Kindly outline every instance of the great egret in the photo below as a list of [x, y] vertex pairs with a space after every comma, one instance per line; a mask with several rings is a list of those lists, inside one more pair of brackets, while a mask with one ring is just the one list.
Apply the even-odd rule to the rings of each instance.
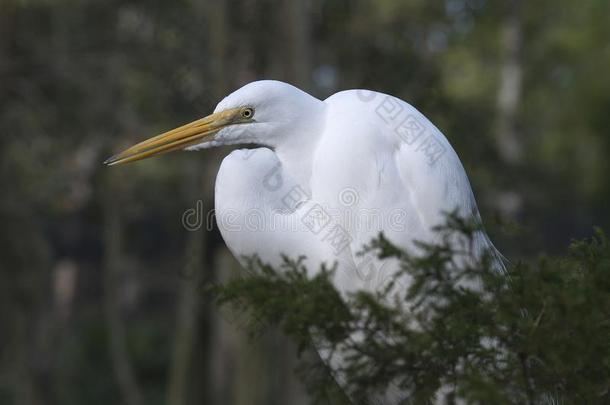
[[[282, 254], [294, 257], [306, 255], [308, 270], [317, 271], [321, 263], [338, 264], [335, 284], [341, 292], [378, 288], [396, 271], [396, 264], [356, 254], [381, 232], [393, 243], [404, 248], [412, 248], [415, 240], [431, 242], [437, 240], [432, 228], [444, 222], [444, 213], [455, 210], [462, 216], [478, 219], [479, 214], [467, 176], [457, 155], [443, 134], [422, 114], [409, 104], [395, 97], [367, 90], [342, 91], [322, 101], [286, 83], [264, 80], [247, 84], [222, 100], [211, 115], [142, 142], [108, 159], [105, 164], [112, 165], [134, 161], [178, 149], [194, 150], [222, 145], [255, 144], [260, 148], [235, 150], [223, 160], [216, 181], [215, 209], [218, 225], [228, 247], [238, 259], [256, 254], [266, 263], [277, 264]], [[495, 249], [484, 231], [476, 235], [477, 250]]]

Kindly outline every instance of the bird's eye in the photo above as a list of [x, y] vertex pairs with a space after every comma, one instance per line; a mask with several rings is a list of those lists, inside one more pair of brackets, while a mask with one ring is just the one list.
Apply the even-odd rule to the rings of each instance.
[[246, 108], [242, 110], [241, 115], [243, 118], [248, 119], [252, 118], [254, 114], [254, 110], [251, 108]]

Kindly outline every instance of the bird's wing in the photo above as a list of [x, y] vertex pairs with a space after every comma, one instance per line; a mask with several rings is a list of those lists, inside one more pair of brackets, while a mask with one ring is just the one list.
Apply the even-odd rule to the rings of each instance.
[[[352, 90], [335, 94], [325, 101], [329, 107], [325, 130], [316, 152], [312, 185], [313, 194], [328, 206], [342, 214], [341, 223], [351, 238], [350, 249], [356, 263], [364, 260], [357, 253], [381, 232], [394, 243], [403, 248], [413, 248], [413, 241], [436, 242], [438, 236], [432, 228], [445, 222], [446, 213], [456, 210], [461, 217], [480, 221], [478, 209], [465, 171], [456, 153], [443, 134], [427, 118], [411, 105], [397, 98], [380, 93], [360, 90]], [[478, 249], [489, 248], [495, 250], [485, 232], [476, 236]], [[383, 273], [378, 267], [387, 264], [375, 263], [377, 273]], [[382, 279], [388, 278], [381, 274]]]
[[[433, 231], [434, 226], [445, 224], [447, 213], [457, 210], [457, 214], [466, 219], [480, 220], [478, 209], [465, 171], [456, 153], [443, 134], [422, 114], [406, 102], [391, 96], [369, 91], [355, 90], [338, 93], [325, 100], [328, 106], [326, 124], [315, 153], [311, 184], [313, 195], [336, 219], [349, 239], [348, 249], [356, 269], [339, 269], [341, 290], [377, 290], [390, 280], [395, 281], [395, 293], [404, 294], [410, 282], [408, 277], [394, 278], [399, 263], [357, 253], [381, 232], [398, 247], [416, 252], [414, 241], [433, 243], [438, 241], [438, 234]], [[378, 399], [379, 403], [394, 404], [402, 403], [409, 395], [391, 387]], [[482, 230], [475, 237], [476, 248], [496, 250]], [[330, 361], [331, 369], [340, 369], [346, 354], [339, 350]], [[341, 239], [333, 239], [332, 232], [322, 239], [332, 243]], [[335, 375], [341, 385], [344, 378], [340, 373]]]

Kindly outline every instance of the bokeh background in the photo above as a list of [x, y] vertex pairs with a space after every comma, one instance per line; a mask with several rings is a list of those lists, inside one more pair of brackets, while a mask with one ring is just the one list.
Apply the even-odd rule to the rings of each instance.
[[461, 158], [472, 183], [486, 225], [497, 246], [513, 261], [563, 252], [571, 239], [592, 235], [594, 225], [610, 230], [610, 2], [603, 0], [555, 0], [494, 2], [487, 0], [178, 0], [173, 2], [134, 0], [0, 0], [0, 393], [0, 404], [307, 404], [307, 395], [292, 371], [297, 363], [294, 346], [277, 331], [265, 330], [248, 339], [249, 320], [243, 314], [218, 310], [204, 288], [240, 272], [208, 214], [213, 207], [214, 176], [227, 149], [180, 153], [109, 169], [100, 164], [106, 157], [136, 141], [208, 114], [222, 97], [249, 81], [266, 78], [288, 81], [321, 98], [343, 89], [364, 88], [391, 93], [415, 105], [445, 133]]

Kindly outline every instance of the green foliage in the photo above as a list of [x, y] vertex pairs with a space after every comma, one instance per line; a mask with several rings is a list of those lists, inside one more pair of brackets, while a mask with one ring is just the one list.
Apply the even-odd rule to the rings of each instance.
[[352, 321], [352, 314], [340, 295], [329, 282], [332, 271], [325, 268], [318, 274], [309, 279], [306, 268], [302, 264], [303, 259], [293, 260], [285, 257], [282, 266], [277, 270], [255, 258], [250, 260], [249, 267], [257, 270], [253, 277], [238, 279], [232, 282], [230, 288], [215, 288], [219, 304], [238, 302], [245, 306], [248, 302], [257, 303], [250, 308], [255, 319], [269, 321], [273, 323], [282, 323], [286, 331], [297, 339], [298, 346], [301, 352], [310, 342], [311, 337], [322, 336], [334, 344], [346, 339], [347, 324]]
[[[491, 251], [476, 255], [474, 250], [477, 228], [451, 215], [446, 227], [437, 228], [443, 242], [434, 244], [420, 243], [416, 252], [399, 249], [381, 236], [367, 248], [382, 257], [399, 259], [401, 267], [387, 287], [379, 291], [360, 291], [343, 297], [333, 286], [334, 270], [323, 269], [311, 276], [299, 261], [286, 260], [280, 268], [274, 269], [254, 258], [250, 263], [251, 275], [233, 280], [216, 289], [219, 303], [237, 305], [251, 312], [259, 321], [279, 325], [304, 348], [311, 344], [343, 355], [344, 361], [335, 375], [343, 375], [346, 390], [352, 398], [374, 398], [393, 385], [409, 393], [413, 403], [426, 403], [442, 393], [451, 402], [460, 397], [471, 403], [519, 404], [526, 403], [608, 403], [610, 375], [610, 253], [607, 237], [600, 231], [590, 240], [574, 242], [563, 259], [541, 258], [533, 264], [518, 263], [501, 272]], [[308, 382], [318, 399], [328, 382]], [[405, 291], [401, 291], [399, 282], [405, 275], [412, 279]]]

